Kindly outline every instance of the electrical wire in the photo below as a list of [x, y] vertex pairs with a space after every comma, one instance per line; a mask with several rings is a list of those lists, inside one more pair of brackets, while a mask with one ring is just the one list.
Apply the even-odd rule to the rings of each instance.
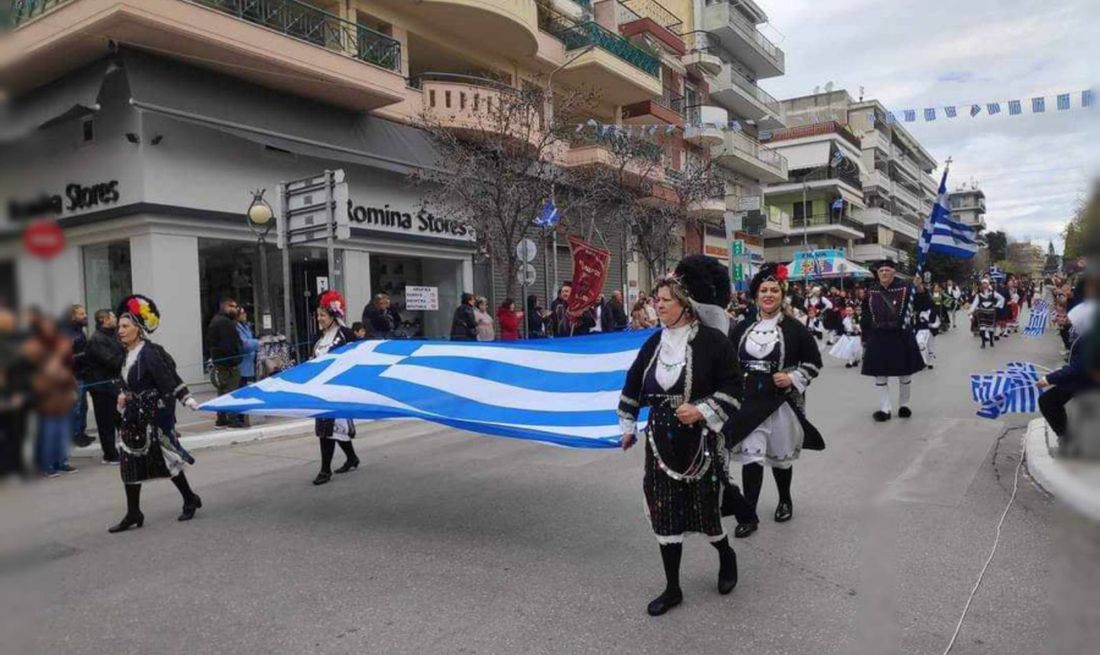
[[1026, 438], [1026, 433], [1021, 439], [1021, 447], [1019, 460], [1015, 471], [1013, 489], [1012, 493], [996, 527], [996, 534], [992, 548], [969, 595], [953, 634], [943, 654], [949, 655], [956, 642], [969, 609], [987, 570], [995, 555], [999, 544], [1005, 519], [1017, 495], [1021, 468], [1025, 459], [1024, 442]]

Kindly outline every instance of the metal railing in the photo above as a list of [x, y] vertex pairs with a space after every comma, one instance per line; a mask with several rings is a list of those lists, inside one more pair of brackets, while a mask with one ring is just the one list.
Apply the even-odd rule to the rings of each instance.
[[846, 126], [834, 121], [825, 121], [811, 124], [772, 131], [769, 137], [761, 140], [774, 141], [795, 139], [804, 137], [826, 135], [836, 133], [858, 149], [862, 148], [860, 139], [850, 132]]
[[787, 170], [787, 159], [777, 151], [767, 148], [761, 147], [759, 143], [744, 135], [734, 131], [728, 131], [730, 145], [737, 151], [772, 167], [782, 170]]
[[57, 7], [71, 2], [71, 0], [9, 0], [7, 9], [0, 7], [0, 27], [15, 28], [30, 20], [48, 12]]
[[781, 110], [780, 102], [738, 71], [731, 65], [726, 65], [729, 69], [731, 82], [752, 96], [774, 114], [778, 115]]
[[682, 116], [684, 115], [684, 100], [683, 96], [676, 94], [672, 89], [664, 88], [661, 97], [655, 101], [655, 103]]
[[652, 77], [658, 77], [661, 65], [657, 58], [638, 47], [622, 36], [613, 33], [593, 21], [573, 23], [559, 15], [540, 12], [540, 28], [548, 32], [563, 42], [567, 51], [592, 45], [604, 50], [630, 64]]
[[729, 24], [746, 36], [754, 43], [771, 59], [777, 63], [782, 63], [782, 51], [771, 41], [758, 30], [755, 25], [746, 19], [739, 15], [738, 11], [731, 5], [729, 9]]
[[416, 89], [423, 89], [423, 82], [439, 82], [461, 84], [483, 87], [521, 97], [525, 92], [501, 81], [489, 78], [457, 73], [441, 72], [425, 72], [409, 79], [409, 86]]
[[627, 9], [629, 13], [624, 12], [620, 13], [620, 18], [624, 17], [628, 20], [620, 20], [619, 24], [642, 18], [649, 18], [664, 27], [675, 33], [682, 25], [682, 21], [672, 12], [655, 0], [619, 0], [619, 7]]
[[841, 216], [821, 214], [816, 214], [807, 218], [799, 217], [792, 217], [791, 222], [791, 228], [817, 227], [822, 226], [837, 225], [849, 228], [858, 231], [862, 233], [863, 227], [860, 223], [846, 216]]
[[220, 11], [242, 20], [256, 24], [327, 49], [343, 52], [363, 61], [399, 72], [401, 65], [401, 43], [386, 35], [349, 21], [297, 0], [189, 0], [196, 4]]

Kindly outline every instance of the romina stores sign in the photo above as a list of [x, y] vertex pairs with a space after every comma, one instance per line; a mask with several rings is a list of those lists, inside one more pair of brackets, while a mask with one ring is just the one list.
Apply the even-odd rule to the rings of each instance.
[[85, 186], [74, 182], [65, 186], [64, 195], [43, 193], [37, 197], [26, 201], [11, 200], [8, 205], [8, 211], [11, 221], [47, 217], [59, 217], [65, 214], [104, 207], [119, 202], [120, 196], [117, 179]]
[[473, 228], [460, 221], [436, 217], [423, 208], [415, 213], [403, 212], [386, 204], [380, 207], [357, 205], [349, 198], [347, 208], [349, 220], [354, 224], [368, 228], [391, 232], [419, 234], [424, 236], [462, 240], [473, 240]]

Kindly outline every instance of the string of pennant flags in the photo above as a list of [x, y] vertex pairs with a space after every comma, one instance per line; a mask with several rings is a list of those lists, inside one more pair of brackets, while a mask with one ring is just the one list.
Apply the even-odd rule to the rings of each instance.
[[[982, 116], [993, 116], [1004, 113], [1011, 117], [1027, 113], [1036, 114], [1048, 113], [1048, 96], [1035, 96], [1026, 101], [1018, 99], [1014, 100], [950, 105], [893, 111], [887, 111], [882, 121], [888, 124], [925, 122], [931, 122], [941, 119], [954, 119], [967, 115], [971, 118]], [[668, 135], [687, 129], [702, 128], [738, 132], [743, 131], [745, 126], [741, 121], [733, 120], [722, 122], [700, 122], [682, 126], [660, 123], [620, 125], [604, 123], [591, 118], [576, 125], [576, 134], [591, 130], [600, 137], [618, 134], [633, 136], [651, 136], [661, 133]], [[1061, 93], [1053, 96], [1052, 109], [1056, 112], [1082, 109], [1095, 108], [1095, 89], [1087, 89], [1078, 93]], [[761, 140], [769, 139], [774, 130], [758, 129], [758, 135]], [[873, 125], [877, 120], [875, 112], [871, 111], [868, 117]], [[1080, 97], [1075, 108], [1073, 100], [1075, 96]]]

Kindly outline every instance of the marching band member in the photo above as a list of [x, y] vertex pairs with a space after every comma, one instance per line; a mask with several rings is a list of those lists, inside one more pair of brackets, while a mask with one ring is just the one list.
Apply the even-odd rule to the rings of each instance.
[[986, 349], [987, 341], [990, 348], [994, 347], [996, 338], [995, 332], [998, 312], [1004, 306], [1005, 300], [1003, 296], [994, 289], [990, 280], [986, 278], [981, 281], [981, 288], [972, 303], [971, 312], [976, 322], [977, 328], [981, 337], [981, 348]]

